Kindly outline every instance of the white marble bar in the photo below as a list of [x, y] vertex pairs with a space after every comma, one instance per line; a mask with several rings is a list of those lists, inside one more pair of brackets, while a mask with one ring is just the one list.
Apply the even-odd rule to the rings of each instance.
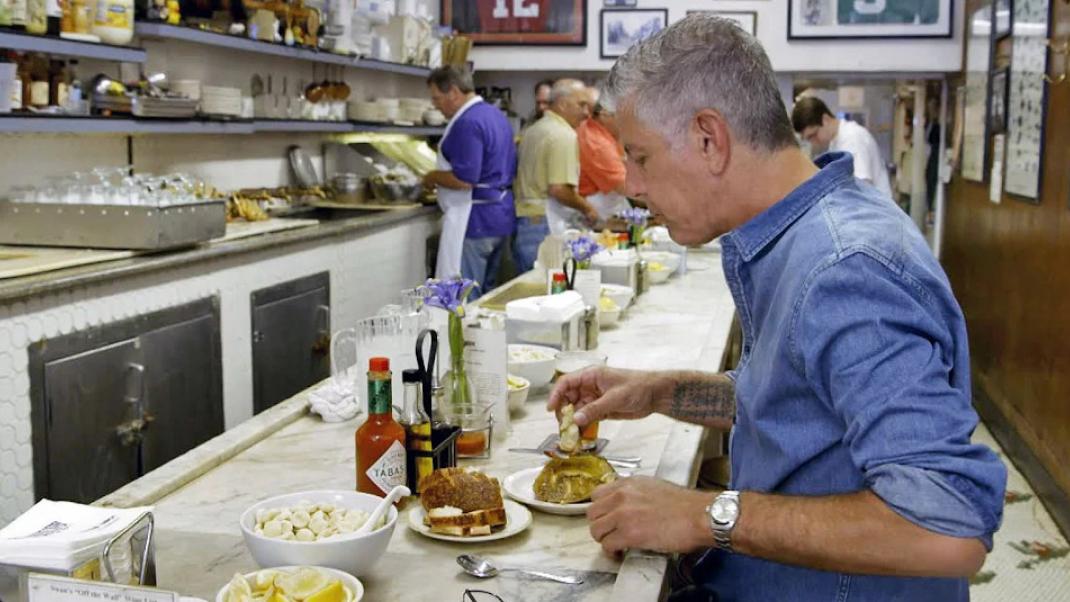
[[[274, 416], [262, 420], [262, 435], [258, 441], [252, 426], [235, 436], [231, 431], [133, 483], [103, 501], [113, 505], [156, 504], [158, 586], [210, 600], [234, 573], [257, 569], [244, 545], [237, 520], [247, 506], [272, 495], [315, 489], [352, 489], [355, 481], [353, 434], [364, 418], [331, 425], [303, 412], [304, 395], [289, 400]], [[532, 526], [512, 538], [485, 544], [456, 544], [428, 539], [408, 528], [405, 515], [401, 517], [386, 554], [364, 580], [369, 602], [460, 600], [466, 587], [494, 591], [507, 602], [549, 600], [657, 600], [665, 583], [667, 557], [640, 551], [631, 552], [623, 562], [607, 557], [589, 535], [585, 518], [556, 516], [535, 512]], [[734, 310], [717, 253], [690, 253], [688, 273], [656, 286], [637, 300], [615, 328], [601, 331], [599, 348], [608, 355], [610, 366], [638, 369], [719, 369]], [[655, 475], [681, 485], [693, 485], [705, 435], [705, 430], [658, 415], [639, 421], [606, 421], [599, 433], [611, 441], [605, 453], [642, 456], [644, 465], [636, 474]], [[492, 459], [462, 462], [501, 479], [516, 471], [538, 465], [538, 457], [504, 451], [509, 447], [533, 447], [556, 429], [556, 420], [544, 410], [547, 392], [533, 392], [523, 410], [512, 415], [512, 429], [505, 441], [496, 441]], [[453, 559], [462, 552], [487, 555], [503, 566], [529, 567], [583, 574], [585, 584], [572, 586], [533, 580], [511, 572], [484, 582], [463, 574]]]

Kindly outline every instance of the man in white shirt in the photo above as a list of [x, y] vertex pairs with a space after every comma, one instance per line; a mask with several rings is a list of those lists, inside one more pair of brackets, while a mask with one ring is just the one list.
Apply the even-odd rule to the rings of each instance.
[[855, 176], [871, 184], [888, 197], [893, 196], [887, 171], [878, 146], [872, 135], [862, 126], [852, 121], [837, 119], [820, 98], [806, 96], [795, 104], [792, 113], [793, 129], [819, 153], [830, 151], [845, 151], [853, 154]]

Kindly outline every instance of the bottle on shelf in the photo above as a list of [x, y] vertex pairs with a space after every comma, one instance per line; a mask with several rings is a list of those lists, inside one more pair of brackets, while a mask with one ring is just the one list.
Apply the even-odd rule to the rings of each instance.
[[27, 33], [38, 35], [44, 35], [47, 31], [48, 27], [47, 0], [27, 0], [27, 14], [25, 24], [25, 29]]
[[12, 14], [13, 4], [12, 0], [0, 0], [0, 27], [12, 27]]
[[59, 4], [61, 12], [61, 18], [59, 24], [60, 33], [74, 33], [74, 20], [73, 5], [71, 0], [59, 0]]
[[82, 85], [78, 77], [78, 60], [72, 60], [68, 63], [67, 74], [69, 85], [68, 97], [66, 107], [67, 112], [71, 114], [84, 114], [83, 91]]
[[395, 485], [406, 485], [406, 437], [404, 428], [394, 420], [392, 413], [392, 378], [389, 359], [384, 357], [374, 357], [369, 359], [368, 382], [368, 419], [355, 433], [357, 491], [384, 497]]
[[10, 0], [11, 23], [10, 28], [17, 30], [24, 30], [27, 22], [28, 12], [27, 0]]
[[66, 65], [63, 61], [57, 60], [51, 60], [49, 68], [50, 94], [49, 104], [52, 106], [66, 107], [68, 102], [69, 83]]
[[50, 101], [50, 83], [48, 62], [43, 55], [33, 55], [31, 60], [30, 73], [29, 102], [27, 108], [31, 107], [36, 108], [43, 108], [48, 106]]
[[126, 45], [130, 43], [133, 37], [134, 23], [134, 0], [99, 0], [96, 6], [93, 29], [92, 33], [100, 38], [105, 43], [116, 45]]
[[[405, 369], [402, 374], [404, 389], [404, 408], [399, 421], [404, 426], [407, 451], [407, 473], [408, 487], [413, 494], [419, 494], [419, 482], [434, 470], [433, 457], [429, 454], [433, 451], [432, 440], [431, 419], [424, 410], [421, 383], [424, 373], [415, 369]], [[423, 452], [427, 455], [416, 455]]]
[[46, 34], [52, 36], [59, 36], [61, 29], [62, 13], [61, 0], [46, 0], [45, 4], [46, 12]]
[[29, 55], [24, 54], [19, 57], [17, 68], [17, 81], [16, 85], [18, 96], [16, 97], [13, 92], [13, 109], [18, 110], [24, 110], [29, 108], [30, 104], [30, 87], [32, 80], [30, 73], [31, 62]]

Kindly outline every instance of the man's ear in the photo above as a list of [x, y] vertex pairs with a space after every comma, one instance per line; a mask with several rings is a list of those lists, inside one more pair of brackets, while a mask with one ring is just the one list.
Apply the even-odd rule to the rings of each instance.
[[722, 175], [727, 169], [731, 156], [732, 137], [727, 122], [722, 114], [712, 109], [704, 109], [696, 113], [691, 123], [690, 132], [691, 142], [695, 147], [712, 175]]

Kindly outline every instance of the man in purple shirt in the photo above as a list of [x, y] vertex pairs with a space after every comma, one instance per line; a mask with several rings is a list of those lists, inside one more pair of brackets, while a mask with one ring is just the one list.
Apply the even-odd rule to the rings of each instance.
[[[440, 204], [446, 212], [435, 277], [447, 278], [459, 274], [480, 284], [469, 299], [475, 298], [494, 287], [502, 252], [516, 224], [512, 188], [517, 162], [512, 129], [502, 112], [475, 94], [471, 73], [462, 68], [447, 66], [433, 71], [427, 80], [434, 106], [451, 119], [439, 147], [437, 169], [424, 176], [424, 186], [438, 186]], [[456, 251], [459, 247], [460, 251], [458, 263]]]

